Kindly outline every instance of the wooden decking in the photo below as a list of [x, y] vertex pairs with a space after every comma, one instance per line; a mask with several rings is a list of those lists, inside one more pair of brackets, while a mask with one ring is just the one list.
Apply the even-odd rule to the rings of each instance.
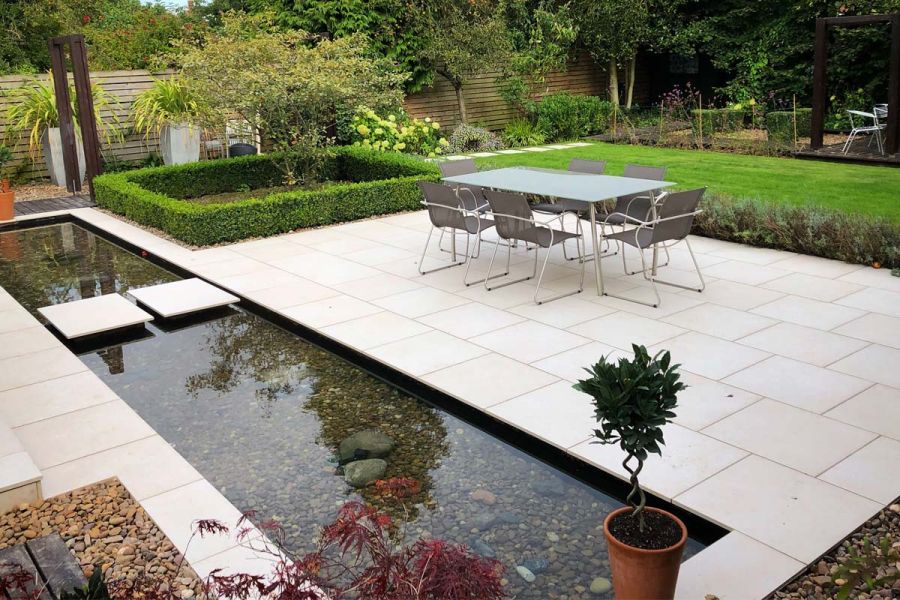
[[888, 155], [880, 155], [874, 142], [869, 147], [869, 140], [866, 136], [854, 141], [846, 154], [842, 153], [843, 143], [826, 145], [819, 149], [815, 150], [808, 148], [793, 153], [797, 158], [852, 162], [870, 164], [876, 164], [900, 167], [900, 154]]
[[15, 214], [17, 217], [55, 211], [79, 208], [92, 207], [96, 204], [91, 201], [89, 197], [76, 195], [63, 197], [44, 199], [21, 201], [15, 203]]

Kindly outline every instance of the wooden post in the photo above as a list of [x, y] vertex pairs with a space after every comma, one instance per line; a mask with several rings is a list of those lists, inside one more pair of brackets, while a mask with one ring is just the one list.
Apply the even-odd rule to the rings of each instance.
[[698, 129], [698, 145], [700, 150], [704, 149], [703, 148], [703, 113], [702, 96], [701, 92], [698, 96], [698, 120], [699, 124]]
[[76, 138], [71, 107], [65, 57], [65, 38], [51, 38], [49, 42], [49, 48], [55, 96], [59, 118], [59, 125], [62, 144], [64, 169], [66, 176], [66, 189], [73, 193], [81, 190], [80, 172], [77, 154]]
[[819, 149], [823, 145], [826, 98], [827, 35], [828, 31], [827, 21], [819, 17], [816, 21], [815, 48], [815, 58], [813, 74], [813, 91], [811, 125], [811, 138], [810, 145], [811, 149]]
[[795, 150], [799, 142], [798, 136], [797, 119], [797, 115], [796, 94], [793, 94], [793, 117], [792, 121], [793, 125], [793, 143]]
[[69, 43], [72, 62], [78, 112], [85, 157], [86, 169], [86, 177], [90, 191], [91, 199], [94, 200], [93, 178], [102, 172], [100, 145], [88, 66], [87, 53], [84, 42], [84, 36], [80, 35], [69, 36]]
[[885, 148], [887, 154], [896, 154], [900, 148], [900, 13], [891, 16], [891, 28], [890, 67], [888, 102], [888, 114], [887, 118]]

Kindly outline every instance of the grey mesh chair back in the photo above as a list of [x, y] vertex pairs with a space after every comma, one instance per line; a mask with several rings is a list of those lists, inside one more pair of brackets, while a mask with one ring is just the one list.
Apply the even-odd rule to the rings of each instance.
[[[467, 210], [474, 211], [484, 206], [486, 202], [482, 188], [478, 186], [454, 184], [455, 189], [460, 190], [459, 197], [464, 206]], [[442, 177], [450, 177], [475, 173], [478, 171], [477, 167], [473, 159], [465, 159], [454, 161], [445, 161], [438, 164]]]
[[623, 174], [624, 177], [662, 181], [666, 175], [667, 169], [666, 167], [657, 167], [629, 164], [625, 166]]
[[419, 181], [418, 184], [423, 193], [430, 220], [434, 227], [467, 230], [465, 215], [460, 212], [461, 204], [456, 192], [452, 187], [442, 184], [424, 181]]
[[[639, 220], [647, 220], [651, 205], [649, 195], [645, 192], [636, 194], [629, 194], [617, 198], [613, 212], [624, 214]], [[623, 177], [663, 181], [667, 170], [665, 167], [655, 167], [630, 164], [625, 166]], [[624, 223], [624, 218], [619, 221]]]
[[690, 233], [695, 214], [706, 188], [700, 188], [693, 190], [669, 193], [662, 205], [657, 211], [658, 220], [653, 227], [653, 234], [651, 238], [651, 243], [682, 240]]
[[599, 175], [603, 174], [605, 170], [606, 162], [605, 160], [596, 160], [572, 159], [568, 166], [568, 171]]
[[526, 232], [534, 229], [533, 214], [526, 197], [522, 194], [496, 191], [492, 190], [485, 190], [485, 196], [490, 206], [496, 229], [499, 236], [508, 240], [530, 239]]

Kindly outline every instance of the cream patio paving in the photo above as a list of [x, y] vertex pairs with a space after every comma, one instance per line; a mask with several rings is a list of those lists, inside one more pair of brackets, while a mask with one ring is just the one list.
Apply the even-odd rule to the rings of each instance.
[[[654, 492], [734, 531], [686, 563], [679, 585], [679, 597], [696, 598], [699, 591], [727, 598], [756, 598], [773, 589], [831, 547], [900, 492], [895, 464], [900, 464], [900, 431], [890, 423], [900, 412], [900, 382], [896, 377], [900, 320], [896, 314], [900, 280], [883, 271], [784, 252], [776, 252], [708, 239], [694, 241], [709, 287], [706, 293], [666, 290], [661, 310], [592, 294], [590, 268], [582, 295], [534, 307], [531, 281], [490, 292], [479, 286], [464, 287], [461, 268], [420, 276], [415, 267], [429, 225], [424, 212], [398, 215], [193, 252], [93, 209], [77, 209], [73, 215], [221, 285], [238, 275], [242, 284], [230, 289], [442, 390], [615, 475], [617, 463], [597, 447], [585, 444], [590, 432], [590, 406], [568, 391], [583, 367], [603, 353], [628, 354], [632, 341], [672, 350], [691, 386], [663, 457], [647, 468], [643, 482]], [[639, 276], [624, 277], [620, 257], [603, 260], [611, 285], [636, 297], [650, 292]], [[578, 264], [564, 260], [558, 248], [551, 256], [549, 285], [564, 291], [578, 278]], [[489, 363], [494, 391], [485, 395], [483, 382], [466, 385], [465, 373]], [[689, 260], [684, 250], [674, 249], [671, 270], [687, 274]], [[515, 269], [529, 268], [530, 253], [519, 247], [512, 258]], [[493, 246], [485, 244], [472, 270], [485, 269]], [[746, 587], [746, 570], [727, 566], [744, 560], [753, 566], [753, 586]], [[434, 249], [425, 257], [430, 263], [447, 257]], [[15, 330], [35, 326], [25, 319]], [[75, 377], [69, 368], [56, 377]], [[273, 280], [273, 268], [287, 275]]]

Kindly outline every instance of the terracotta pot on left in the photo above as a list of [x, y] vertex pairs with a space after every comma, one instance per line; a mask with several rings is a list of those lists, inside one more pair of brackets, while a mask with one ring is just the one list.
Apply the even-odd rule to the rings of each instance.
[[683, 522], [671, 513], [656, 508], [646, 507], [645, 512], [661, 513], [678, 525], [681, 532], [680, 540], [671, 546], [657, 550], [646, 550], [629, 545], [615, 538], [609, 530], [609, 523], [619, 515], [632, 510], [629, 506], [611, 512], [604, 521], [604, 532], [607, 543], [614, 591], [616, 600], [671, 600], [674, 596], [683, 551], [687, 538], [687, 530]]
[[14, 209], [15, 193], [10, 189], [10, 185], [8, 180], [5, 179], [0, 182], [0, 221], [8, 221], [14, 219]]

